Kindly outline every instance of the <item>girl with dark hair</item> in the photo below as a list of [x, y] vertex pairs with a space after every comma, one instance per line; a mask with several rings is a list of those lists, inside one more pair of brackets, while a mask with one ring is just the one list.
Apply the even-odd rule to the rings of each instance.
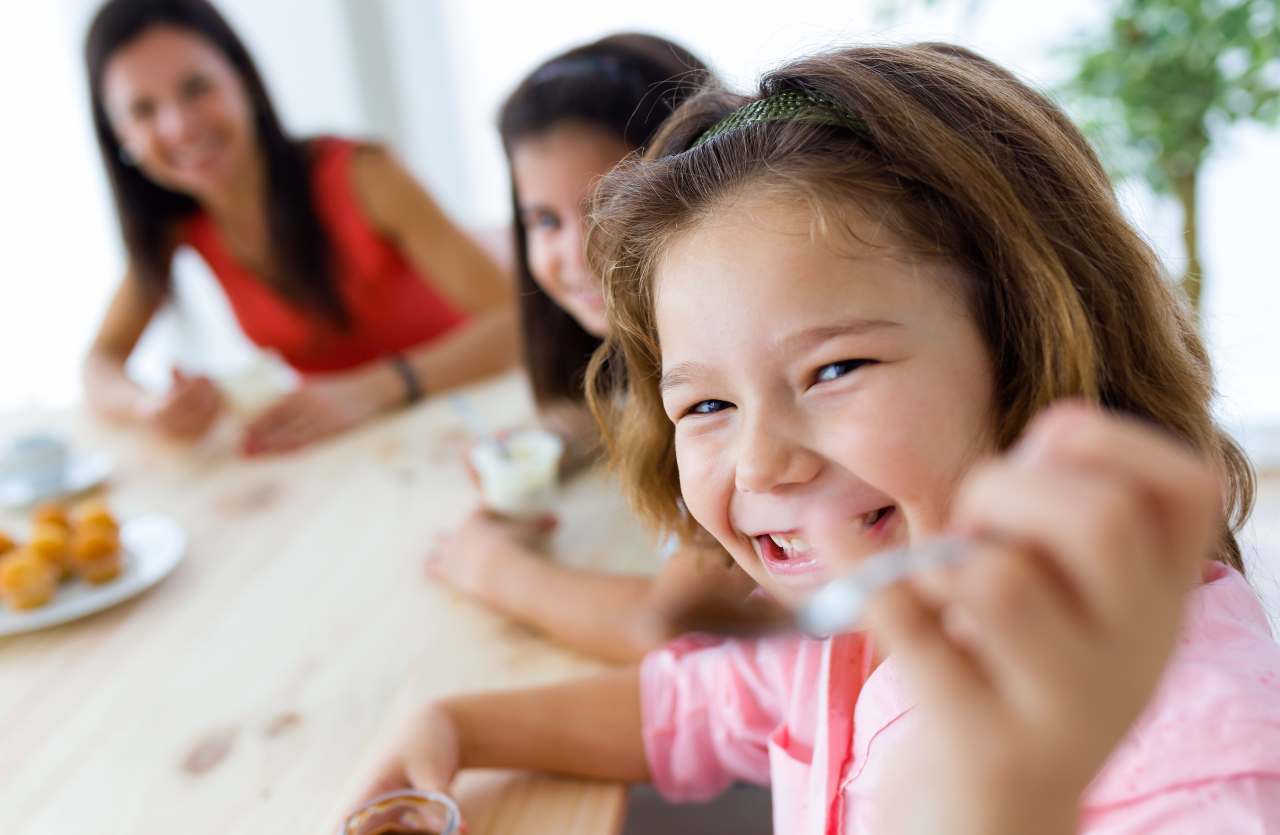
[[498, 267], [454, 225], [394, 157], [381, 147], [334, 138], [298, 141], [285, 134], [250, 55], [225, 20], [207, 0], [111, 0], [100, 9], [88, 32], [85, 52], [95, 131], [111, 185], [128, 254], [128, 267], [84, 364], [89, 404], [108, 416], [141, 422], [168, 436], [191, 439], [203, 435], [221, 412], [223, 397], [214, 381], [175, 370], [171, 387], [162, 394], [147, 393], [128, 378], [123, 367], [143, 331], [171, 291], [171, 262], [178, 247], [193, 247], [209, 264], [248, 338], [279, 355], [303, 376], [299, 387], [251, 421], [243, 443], [246, 453], [282, 452], [315, 441], [428, 393], [471, 381], [507, 367], [516, 354], [510, 287]]
[[[586, 212], [595, 183], [625, 156], [644, 148], [673, 109], [710, 76], [706, 66], [689, 52], [667, 40], [642, 34], [621, 34], [575, 48], [546, 61], [521, 82], [501, 108], [499, 126], [511, 171], [519, 298], [525, 361], [542, 421], [565, 438], [571, 467], [596, 457], [599, 439], [584, 402], [583, 380], [589, 360], [607, 332], [600, 281], [585, 263]], [[755, 587], [723, 558], [672, 539], [663, 548], [670, 554], [657, 578], [603, 574], [571, 569], [547, 560], [535, 546], [548, 525], [516, 522], [478, 510], [457, 530], [441, 538], [426, 561], [429, 574], [576, 649], [615, 661], [635, 660], [666, 637], [663, 613], [690, 592], [724, 595], [725, 606], [735, 606]]]

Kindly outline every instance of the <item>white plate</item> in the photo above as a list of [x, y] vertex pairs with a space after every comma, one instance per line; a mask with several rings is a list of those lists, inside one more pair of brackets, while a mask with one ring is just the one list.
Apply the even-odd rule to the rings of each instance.
[[124, 553], [122, 571], [116, 579], [97, 587], [77, 580], [61, 584], [52, 601], [36, 610], [14, 611], [0, 604], [0, 636], [16, 634], [45, 628], [74, 620], [116, 605], [142, 592], [169, 574], [186, 553], [187, 537], [182, 528], [170, 518], [157, 514], [130, 519], [121, 527], [121, 542]]
[[38, 488], [16, 474], [0, 478], [0, 504], [12, 508], [26, 507], [41, 501], [69, 496], [89, 490], [103, 483], [111, 473], [112, 465], [110, 457], [100, 452], [80, 452], [72, 451], [69, 456], [66, 475], [62, 483], [49, 487]]

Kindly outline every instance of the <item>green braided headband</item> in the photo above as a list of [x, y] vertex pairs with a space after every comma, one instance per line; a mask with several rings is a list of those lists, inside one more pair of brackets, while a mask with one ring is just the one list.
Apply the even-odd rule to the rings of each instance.
[[697, 148], [720, 136], [754, 124], [782, 121], [802, 121], [857, 130], [865, 129], [863, 123], [851, 115], [838, 103], [826, 96], [815, 92], [799, 90], [788, 90], [743, 106], [718, 122], [701, 135], [691, 148]]

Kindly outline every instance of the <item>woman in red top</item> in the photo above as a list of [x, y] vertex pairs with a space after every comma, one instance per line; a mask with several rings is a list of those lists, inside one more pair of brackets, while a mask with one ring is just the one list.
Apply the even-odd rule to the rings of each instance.
[[451, 222], [406, 171], [382, 148], [335, 139], [293, 141], [282, 130], [254, 64], [239, 39], [207, 0], [111, 0], [100, 10], [88, 34], [86, 52], [95, 127], [112, 185], [130, 262], [85, 363], [88, 402], [109, 416], [140, 421], [171, 437], [196, 438], [207, 430], [222, 409], [223, 397], [213, 381], [174, 370], [172, 387], [161, 395], [146, 392], [126, 377], [125, 362], [170, 289], [170, 263], [177, 247], [190, 245], [209, 263], [247, 336], [260, 346], [274, 350], [304, 376], [300, 387], [252, 421], [245, 437], [246, 452], [289, 450], [335, 433], [422, 394], [473, 380], [509, 366], [518, 351], [510, 285], [497, 266]]

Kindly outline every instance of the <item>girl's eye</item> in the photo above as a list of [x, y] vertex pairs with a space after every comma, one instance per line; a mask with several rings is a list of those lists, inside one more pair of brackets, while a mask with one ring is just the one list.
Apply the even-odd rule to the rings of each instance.
[[721, 400], [711, 399], [700, 401], [689, 408], [685, 413], [687, 415], [704, 415], [713, 414], [728, 408], [733, 407], [731, 403]]
[[533, 212], [527, 217], [526, 224], [527, 228], [532, 229], [541, 229], [545, 230], [558, 228], [560, 224], [558, 217], [554, 214], [549, 212]]
[[866, 365], [871, 364], [872, 360], [860, 359], [850, 359], [827, 364], [819, 368], [815, 375], [814, 383], [827, 382], [846, 375]]

